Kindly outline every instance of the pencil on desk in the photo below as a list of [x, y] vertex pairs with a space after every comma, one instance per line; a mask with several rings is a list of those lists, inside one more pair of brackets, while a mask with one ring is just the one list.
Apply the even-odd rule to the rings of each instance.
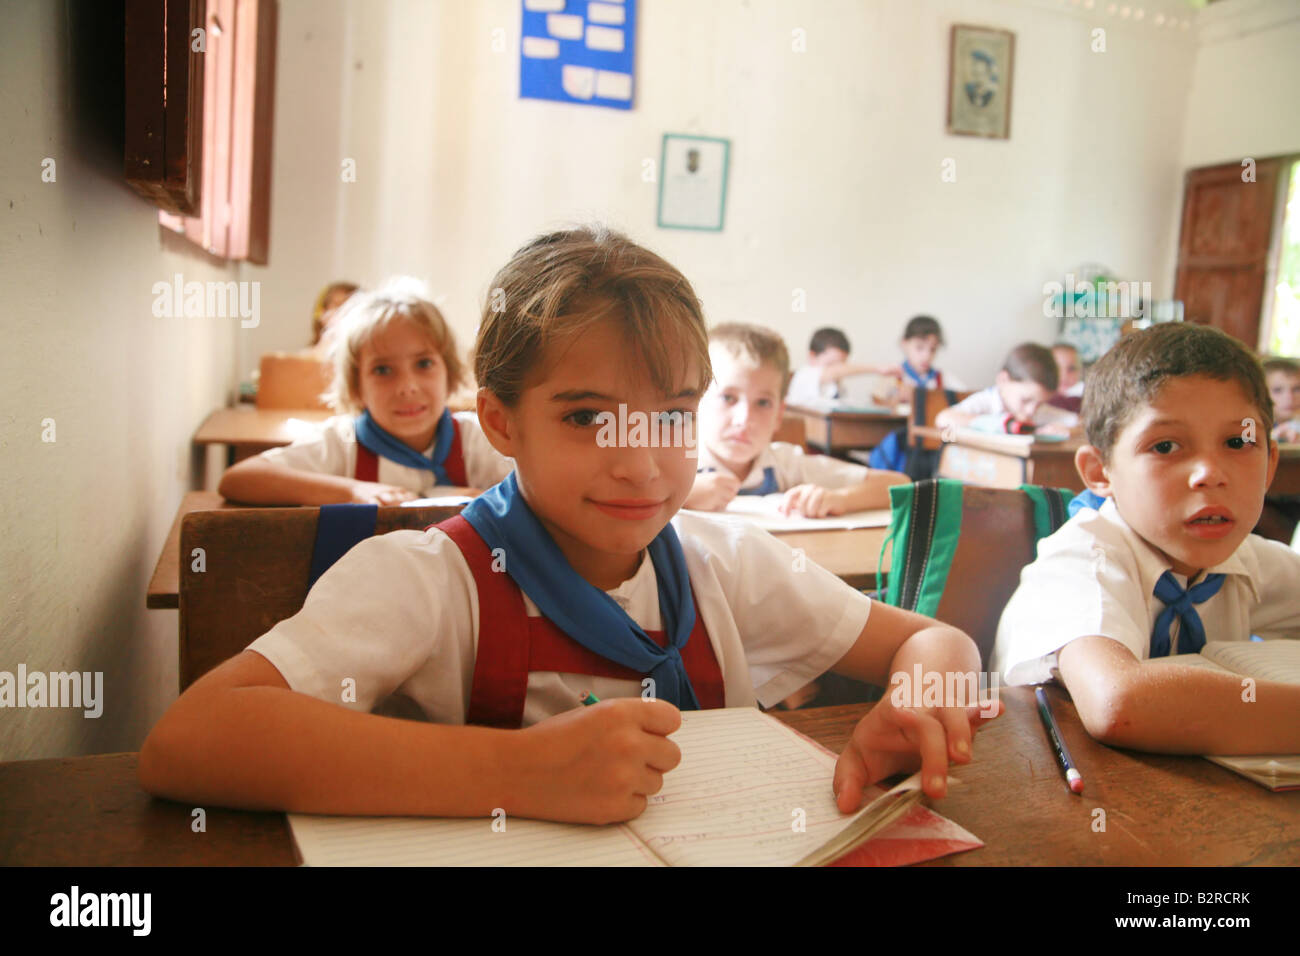
[[1083, 789], [1083, 779], [1076, 767], [1062, 738], [1052, 713], [1049, 703], [1041, 686], [1034, 688], [1039, 714], [1061, 769], [1072, 793], [1081, 794]]

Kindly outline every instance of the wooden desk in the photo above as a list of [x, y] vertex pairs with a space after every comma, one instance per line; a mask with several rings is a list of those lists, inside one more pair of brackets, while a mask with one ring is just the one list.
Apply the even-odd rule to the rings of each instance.
[[[851, 586], [858, 589], [874, 589], [878, 587], [878, 566], [880, 551], [888, 529], [881, 527], [864, 529], [790, 532], [774, 533], [778, 538], [793, 549], [802, 549], [809, 560], [832, 572]], [[885, 559], [889, 561], [889, 551]]]
[[[963, 782], [934, 807], [987, 843], [984, 848], [949, 856], [924, 865], [953, 866], [1012, 865], [1136, 865], [1140, 866], [1300, 865], [1300, 791], [1272, 793], [1199, 757], [1156, 756], [1112, 749], [1092, 741], [1083, 730], [1073, 706], [1059, 688], [1049, 691], [1059, 726], [1086, 779], [1082, 797], [1066, 789], [1038, 719], [1030, 688], [1002, 688], [1008, 711], [976, 737], [975, 762], [953, 772]], [[207, 808], [207, 836], [196, 836], [190, 828], [192, 805], [152, 799], [135, 782], [136, 753], [1, 763], [0, 771], [0, 865], [292, 865], [295, 860], [284, 815]], [[838, 753], [869, 704], [854, 705], [772, 714]], [[1093, 830], [1095, 808], [1105, 810], [1105, 832]]]
[[229, 446], [229, 464], [271, 448], [289, 445], [298, 435], [289, 423], [291, 419], [310, 422], [321, 422], [332, 416], [333, 411], [317, 409], [258, 409], [245, 407], [219, 409], [210, 414], [195, 434], [193, 440], [197, 445], [222, 444]]
[[906, 426], [906, 415], [824, 410], [813, 407], [786, 404], [786, 411], [804, 418], [806, 443], [814, 449], [828, 454], [845, 455], [849, 450], [875, 448], [892, 432]]
[[964, 430], [953, 433], [933, 426], [913, 426], [913, 432], [920, 436], [944, 441], [937, 477], [954, 478], [970, 484], [1002, 488], [1016, 488], [1025, 483], [1082, 491], [1085, 487], [1074, 466], [1074, 453], [1084, 442], [1084, 438], [1071, 438], [1061, 442], [1025, 442], [1012, 436], [985, 434]]
[[180, 533], [182, 520], [186, 514], [198, 511], [231, 509], [241, 507], [228, 502], [215, 491], [191, 491], [184, 496], [159, 556], [147, 590], [146, 605], [147, 609], [178, 609], [180, 546]]

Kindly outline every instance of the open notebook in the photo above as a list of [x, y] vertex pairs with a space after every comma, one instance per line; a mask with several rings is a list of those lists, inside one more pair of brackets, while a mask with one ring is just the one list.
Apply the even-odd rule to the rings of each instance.
[[684, 712], [682, 726], [672, 737], [682, 750], [682, 764], [665, 776], [663, 790], [650, 798], [646, 811], [630, 823], [603, 827], [506, 818], [502, 830], [489, 819], [370, 818], [288, 815], [293, 835], [304, 863], [311, 866], [430, 865], [585, 865], [589, 866], [816, 865], [833, 861], [898, 820], [911, 828], [897, 840], [924, 848], [901, 846], [880, 859], [905, 863], [982, 845], [967, 832], [916, 804], [920, 798], [919, 773], [886, 793], [871, 787], [875, 799], [853, 816], [839, 813], [831, 791], [835, 755], [755, 708]]
[[[1260, 680], [1300, 685], [1300, 639], [1275, 639], [1266, 641], [1238, 641], [1208, 642], [1199, 654], [1187, 654], [1155, 659], [1162, 663], [1183, 664], [1227, 672]], [[1272, 790], [1287, 790], [1300, 788], [1300, 754], [1294, 755], [1254, 755], [1232, 756], [1206, 755], [1206, 759], [1232, 770]]]

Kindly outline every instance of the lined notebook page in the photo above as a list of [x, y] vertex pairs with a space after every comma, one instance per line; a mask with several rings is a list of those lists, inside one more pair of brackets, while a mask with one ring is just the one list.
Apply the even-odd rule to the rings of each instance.
[[[751, 707], [684, 713], [682, 727], [673, 737], [684, 753], [681, 765], [665, 777], [664, 790], [651, 797], [645, 814], [626, 825], [670, 865], [794, 865], [849, 824], [858, 816], [844, 816], [836, 807], [831, 788], [836, 759], [797, 735], [794, 731]], [[805, 832], [795, 832], [796, 810], [804, 811]], [[881, 793], [879, 788], [870, 788], [869, 799]]]
[[799, 515], [787, 517], [780, 514], [779, 509], [785, 494], [777, 493], [764, 496], [737, 496], [730, 501], [723, 513], [742, 517], [766, 530], [777, 532], [840, 530], [881, 527], [889, 527], [891, 512], [889, 508], [858, 511], [836, 516], [820, 518], [807, 518]]
[[1211, 642], [1206, 644], [1201, 653], [1206, 657], [1239, 674], [1257, 679], [1294, 684], [1300, 684], [1300, 640], [1283, 639], [1263, 641], [1251, 641]]
[[504, 832], [493, 832], [492, 819], [364, 818], [289, 814], [293, 837], [306, 866], [650, 866], [664, 865], [636, 841], [627, 830], [619, 826], [600, 827], [506, 818]]

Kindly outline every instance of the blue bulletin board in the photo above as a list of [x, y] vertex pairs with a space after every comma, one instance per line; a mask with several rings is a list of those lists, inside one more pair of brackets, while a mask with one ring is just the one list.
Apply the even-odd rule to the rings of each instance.
[[520, 60], [520, 97], [624, 109], [632, 109], [634, 85], [635, 18], [637, 0], [523, 0]]

